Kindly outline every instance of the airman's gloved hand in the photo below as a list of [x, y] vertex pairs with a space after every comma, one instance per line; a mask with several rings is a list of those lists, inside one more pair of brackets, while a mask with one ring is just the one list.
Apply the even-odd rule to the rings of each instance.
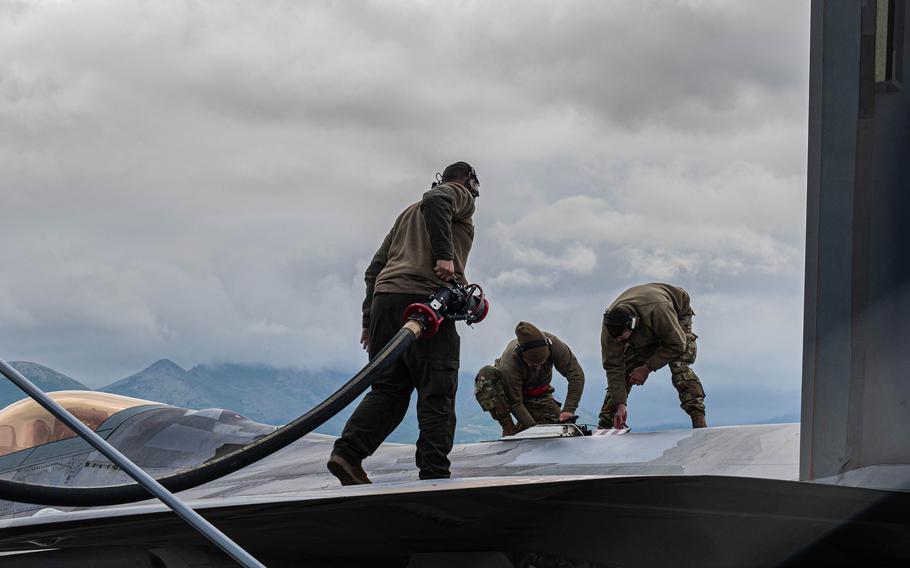
[[622, 429], [626, 427], [626, 422], [628, 417], [626, 405], [623, 403], [619, 403], [621, 404], [616, 405], [615, 411], [613, 419], [613, 427], [616, 429]]
[[643, 365], [634, 369], [630, 375], [629, 382], [634, 385], [643, 385], [647, 379], [651, 371], [647, 365]]
[[453, 278], [455, 269], [453, 260], [437, 260], [435, 264], [434, 271], [437, 277], [446, 282], [447, 282]]

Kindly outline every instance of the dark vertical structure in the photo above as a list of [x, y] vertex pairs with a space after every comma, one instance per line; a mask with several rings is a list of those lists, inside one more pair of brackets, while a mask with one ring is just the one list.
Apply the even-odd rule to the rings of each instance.
[[813, 0], [811, 20], [810, 89], [806, 276], [800, 478], [821, 478], [872, 465], [910, 464], [910, 332], [910, 93], [902, 78], [909, 78], [906, 0]]

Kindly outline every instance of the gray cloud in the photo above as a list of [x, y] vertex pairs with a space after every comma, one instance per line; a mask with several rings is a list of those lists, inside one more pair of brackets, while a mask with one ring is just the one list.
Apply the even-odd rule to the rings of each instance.
[[363, 269], [399, 210], [417, 198], [444, 164], [463, 158], [475, 163], [483, 183], [469, 275], [486, 285], [496, 307], [488, 322], [464, 333], [463, 367], [468, 371], [498, 355], [518, 319], [529, 319], [569, 340], [593, 378], [589, 404], [599, 395], [598, 320], [604, 305], [628, 285], [651, 280], [672, 280], [692, 290], [702, 344], [699, 364], [707, 384], [766, 384], [784, 390], [798, 386], [805, 195], [808, 6], [799, 3], [653, 2], [455, 2], [196, 3], [78, 2], [0, 4], [0, 167], [4, 261], [0, 267], [0, 342], [4, 358], [37, 360], [98, 386], [166, 355], [183, 364], [225, 360], [353, 369], [364, 361], [356, 341]]

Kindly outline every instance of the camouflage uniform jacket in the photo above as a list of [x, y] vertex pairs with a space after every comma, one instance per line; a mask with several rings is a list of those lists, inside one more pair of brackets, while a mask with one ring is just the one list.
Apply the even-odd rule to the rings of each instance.
[[[494, 365], [502, 374], [510, 405], [510, 411], [523, 425], [532, 425], [536, 423], [523, 403], [524, 390], [550, 386], [553, 368], [565, 376], [568, 382], [568, 391], [562, 412], [575, 412], [580, 401], [585, 381], [583, 370], [569, 347], [555, 335], [544, 331], [545, 336], [551, 340], [550, 356], [540, 369], [532, 369], [526, 364], [516, 349], [519, 340], [514, 339], [507, 345], [501, 357], [495, 361]], [[551, 387], [549, 392], [554, 392]]]
[[475, 209], [475, 193], [460, 184], [445, 181], [425, 193], [421, 200], [411, 205], [401, 213], [373, 258], [365, 273], [366, 291], [362, 314], [362, 327], [369, 327], [371, 305], [374, 292], [424, 294], [431, 295], [446, 283], [436, 277], [433, 269], [437, 260], [450, 260], [454, 262], [456, 280], [465, 284], [464, 268], [473, 243], [474, 231], [473, 216]]
[[614, 406], [627, 401], [626, 382], [627, 374], [634, 370], [626, 366], [627, 361], [639, 360], [653, 371], [658, 370], [684, 353], [687, 345], [686, 335], [679, 322], [680, 316], [693, 314], [688, 293], [680, 287], [659, 283], [652, 283], [634, 287], [625, 291], [611, 304], [610, 308], [623, 304], [630, 306], [638, 316], [637, 326], [626, 344], [615, 340], [602, 325], [601, 342], [603, 365], [606, 372], [608, 385]]

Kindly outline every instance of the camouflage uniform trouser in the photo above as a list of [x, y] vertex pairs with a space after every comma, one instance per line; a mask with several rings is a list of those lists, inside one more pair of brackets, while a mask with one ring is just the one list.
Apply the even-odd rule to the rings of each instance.
[[[481, 368], [475, 379], [475, 397], [482, 408], [489, 413], [497, 421], [510, 417], [510, 400], [504, 387], [502, 374], [496, 367], [487, 365]], [[537, 424], [555, 424], [559, 422], [559, 416], [561, 412], [561, 405], [550, 393], [532, 397], [524, 396], [522, 402]]]
[[[697, 351], [696, 341], [697, 337], [692, 331], [692, 314], [687, 314], [679, 317], [679, 322], [686, 335], [686, 351], [675, 360], [669, 363], [672, 384], [678, 393], [681, 408], [690, 416], [695, 415], [705, 415], [705, 407], [704, 403], [705, 393], [697, 374], [689, 367], [695, 362]], [[613, 401], [608, 389], [599, 417], [599, 426], [606, 428], [612, 427], [613, 419]], [[628, 377], [632, 370], [639, 366], [644, 365], [648, 358], [638, 353], [633, 353], [626, 357], [625, 365], [627, 373], [626, 384], [626, 393], [630, 393], [632, 386]]]

